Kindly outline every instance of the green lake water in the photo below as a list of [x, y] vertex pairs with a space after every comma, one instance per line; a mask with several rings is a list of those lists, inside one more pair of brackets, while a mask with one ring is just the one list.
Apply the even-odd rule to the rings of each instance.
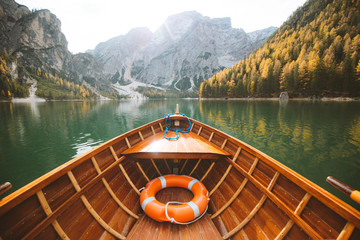
[[49, 171], [97, 145], [139, 126], [160, 118], [167, 114], [175, 111], [176, 102], [180, 104], [180, 111], [191, 117], [221, 130], [255, 147], [309, 179], [347, 202], [359, 210], [360, 205], [353, 202], [325, 182], [326, 177], [330, 175], [335, 177], [355, 188], [360, 189], [360, 102], [343, 102], [297, 101], [281, 102], [277, 101], [215, 100], [182, 100], [155, 100], [87, 102], [54, 102], [32, 103], [14, 103], [0, 102], [0, 182], [10, 181], [13, 185], [12, 192]]

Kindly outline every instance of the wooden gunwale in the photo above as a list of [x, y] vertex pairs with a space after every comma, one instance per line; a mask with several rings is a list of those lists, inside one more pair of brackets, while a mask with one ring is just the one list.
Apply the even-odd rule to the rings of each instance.
[[36, 237], [37, 235], [58, 217], [72, 204], [77, 200], [85, 193], [94, 185], [102, 179], [108, 171], [114, 168], [118, 165], [118, 163], [125, 159], [125, 157], [121, 157], [118, 161], [114, 162], [108, 167], [100, 174], [93, 178], [93, 180], [89, 182], [73, 195], [60, 206], [56, 209], [42, 221], [26, 235], [23, 239], [32, 239]]
[[[261, 191], [263, 195], [260, 201], [245, 220], [244, 220], [234, 229], [223, 236], [230, 237], [241, 230], [256, 214], [262, 207], [267, 198], [290, 218], [286, 224], [277, 235], [275, 239], [283, 239], [295, 224], [313, 239], [323, 239], [317, 231], [312, 227], [300, 216], [311, 198], [315, 198], [345, 219], [345, 223], [337, 239], [349, 239], [355, 228], [360, 229], [360, 213], [356, 210], [305, 178], [258, 150], [229, 135], [200, 122], [190, 119], [192, 123], [192, 130], [196, 124], [195, 133], [210, 143], [213, 139], [218, 144], [219, 139], [224, 139], [221, 145], [221, 149], [230, 149], [232, 158], [222, 157], [217, 161], [226, 161], [229, 165], [219, 182], [210, 192], [214, 193], [225, 179], [231, 168], [243, 175], [244, 179], [239, 187], [229, 200], [213, 214], [212, 219], [219, 215], [229, 207], [249, 181]], [[38, 225], [25, 235], [24, 239], [31, 239], [35, 237], [47, 227], [52, 225], [61, 238], [66, 239], [66, 234], [62, 234], [60, 225], [56, 223], [59, 216], [77, 200], [81, 199], [90, 213], [106, 231], [119, 238], [125, 238], [125, 236], [117, 232], [99, 218], [98, 213], [90, 212], [91, 205], [87, 204], [84, 194], [88, 191], [97, 183], [102, 181], [109, 193], [113, 197], [105, 184], [105, 173], [118, 166], [133, 190], [139, 195], [139, 191], [128, 175], [121, 162], [126, 158], [114, 150], [113, 145], [121, 141], [125, 141], [127, 148], [131, 147], [130, 141], [134, 140], [134, 134], [143, 141], [142, 130], [147, 129], [145, 136], [149, 137], [150, 128], [155, 136], [154, 126], [158, 124], [156, 131], [163, 130], [162, 123], [164, 119], [159, 119], [110, 140], [88, 152], [68, 162], [53, 170], [0, 201], [0, 216], [30, 196], [37, 195], [46, 216]], [[46, 202], [41, 195], [42, 189], [50, 183], [67, 174], [84, 162], [92, 159], [97, 175], [87, 182], [81, 188], [72, 181], [76, 192], [58, 207], [52, 211], [47, 208]], [[294, 210], [271, 191], [280, 175], [307, 192]], [[267, 188], [256, 174], [251, 175], [257, 167], [258, 161], [268, 165], [274, 173]], [[110, 150], [115, 161], [101, 171], [94, 156], [106, 149]], [[252, 155], [256, 158], [248, 171], [241, 167], [236, 161], [240, 153], [239, 149]], [[213, 161], [201, 179], [202, 182], [213, 168], [216, 161]], [[141, 181], [149, 179], [137, 161], [136, 163], [144, 177]], [[191, 175], [197, 169], [202, 159], [200, 158], [192, 170]], [[171, 170], [165, 158], [163, 159], [168, 169]], [[161, 173], [152, 159], [153, 164], [156, 170]], [[188, 168], [194, 166], [192, 161]], [[185, 169], [186, 161], [181, 169]], [[235, 153], [234, 144], [238, 149]], [[139, 216], [129, 210], [138, 218]], [[200, 135], [201, 131], [207, 131]]]
[[225, 159], [231, 164], [247, 178], [261, 191], [270, 199], [283, 211], [313, 239], [324, 239], [312, 228], [301, 218], [297, 215], [284, 203], [274, 194], [270, 191], [251, 175], [250, 175], [243, 169], [237, 164], [231, 161], [231, 160]]
[[56, 180], [65, 174], [70, 170], [78, 166], [87, 160], [118, 142], [142, 130], [150, 127], [160, 123], [164, 119], [159, 119], [154, 121], [140, 127], [118, 136], [100, 145], [95, 147], [89, 152], [87, 152], [67, 162], [52, 170], [35, 180], [2, 199], [0, 202], [0, 216], [6, 212], [13, 207], [17, 205], [24, 200], [33, 195], [38, 191], [48, 185], [48, 183], [52, 182]]
[[[290, 169], [284, 165], [262, 152], [238, 139], [235, 138], [223, 132], [196, 120], [190, 119], [194, 125], [202, 126], [206, 128], [210, 131], [214, 132], [223, 138], [225, 138], [239, 146], [241, 146], [244, 150], [248, 152], [274, 169], [300, 187], [324, 204], [324, 205], [328, 207], [348, 221], [353, 223], [358, 228], [360, 228], [360, 213], [355, 209], [349, 205], [339, 199], [335, 197], [325, 190], [321, 188], [296, 172]], [[279, 198], [278, 201], [285, 206]], [[241, 168], [240, 166], [236, 164], [237, 167]], [[241, 169], [240, 172], [245, 171]]]

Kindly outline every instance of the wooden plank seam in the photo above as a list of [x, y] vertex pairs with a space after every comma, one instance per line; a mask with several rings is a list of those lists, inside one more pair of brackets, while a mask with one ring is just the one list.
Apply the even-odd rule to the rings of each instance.
[[227, 159], [229, 163], [233, 164], [234, 167], [247, 178], [261, 191], [267, 195], [273, 202], [278, 207], [287, 215], [301, 228], [312, 238], [314, 239], [318, 239], [322, 240], [323, 238], [312, 228], [302, 219], [297, 215], [283, 202], [274, 194], [272, 192], [268, 191], [266, 187], [265, 187], [257, 180], [252, 176], [248, 174], [245, 170], [236, 163], [232, 162], [233, 161]]
[[169, 172], [170, 174], [171, 172], [171, 170], [169, 165], [166, 159], [163, 159], [167, 168]]
[[152, 125], [151, 128], [153, 135], [155, 135], [155, 131]]
[[197, 168], [200, 163], [202, 159], [199, 159], [196, 164], [195, 166], [190, 173], [189, 176], [191, 176]]
[[[140, 195], [140, 192], [139, 191], [128, 175], [126, 171], [120, 161], [119, 165], [120, 169], [128, 182], [137, 194]], [[115, 160], [117, 161], [119, 160], [112, 146], [109, 147]]]
[[79, 199], [81, 195], [87, 191], [96, 183], [109, 171], [116, 167], [118, 163], [125, 159], [125, 156], [122, 156], [122, 157], [118, 159], [119, 160], [113, 163], [104, 170], [101, 175], [98, 175], [95, 177], [82, 188], [81, 191], [77, 192], [72, 196], [67, 199], [61, 206], [56, 209], [48, 216], [44, 219], [22, 238], [23, 240], [32, 239], [33, 239], [50, 224], [66, 210], [72, 204], [78, 199]]
[[[96, 221], [107, 231], [112, 235], [117, 238], [120, 239], [126, 239], [126, 237], [116, 231], [105, 222], [101, 217], [95, 210], [91, 205], [84, 194], [82, 194], [80, 198], [81, 198], [82, 201], [86, 208]], [[78, 183], [76, 179], [71, 170], [67, 173], [67, 174], [69, 178], [77, 192], [81, 191], [81, 188]]]
[[[131, 216], [138, 220], [139, 216], [135, 214], [128, 208], [124, 205], [116, 195], [105, 178], [103, 176], [102, 181], [105, 187], [115, 202], [127, 213]], [[100, 175], [102, 172], [95, 158], [96, 157], [92, 157], [91, 159], [94, 166], [98, 174]]]
[[138, 161], [136, 161], [136, 163], [140, 171], [143, 175], [147, 181], [148, 183], [150, 181], [147, 175], [146, 174]]
[[160, 171], [155, 163], [153, 159], [150, 159], [155, 169], [159, 175], [159, 176], [163, 176], [162, 175]]
[[[51, 215], [52, 211], [50, 206], [47, 201], [42, 190], [39, 190], [36, 194], [41, 205], [44, 211], [47, 216]], [[70, 239], [64, 231], [56, 219], [51, 223], [57, 233], [61, 238], [61, 239], [70, 240]]]
[[188, 161], [188, 159], [186, 159], [180, 171], [180, 175], [182, 173]]
[[[220, 209], [215, 213], [212, 216], [211, 214], [211, 219], [213, 219], [219, 215], [228, 207], [232, 204], [234, 200], [238, 197], [248, 181], [247, 177], [246, 179], [245, 177], [243, 181], [237, 190], [233, 195], [231, 199]], [[251, 167], [248, 172], [251, 175], [253, 172], [258, 162], [258, 158], [255, 158], [255, 159]]]
[[355, 228], [355, 225], [349, 222], [347, 222], [342, 230], [339, 235], [338, 234], [337, 240], [348, 240], [351, 236]]
[[[299, 203], [294, 213], [295, 214], [299, 216], [300, 216], [301, 213], [306, 206], [309, 201], [311, 197], [312, 196], [308, 193], [307, 192]], [[290, 219], [275, 239], [276, 240], [280, 240], [284, 238], [290, 230], [292, 227], [294, 223], [295, 222]]]
[[[216, 185], [211, 191], [209, 195], [210, 196], [214, 193], [223, 182], [229, 173], [232, 167], [232, 166], [230, 163], [226, 171]], [[238, 157], [240, 153], [242, 148], [240, 147], [239, 147], [236, 153], [231, 161], [235, 162]]]
[[[250, 221], [261, 208], [267, 198], [266, 194], [263, 194], [263, 195], [259, 202], [258, 203], [250, 213], [239, 225], [223, 236], [224, 239], [227, 239], [231, 237], [242, 229], [246, 224], [250, 222]], [[270, 183], [267, 188], [270, 192], [271, 191], [275, 184], [280, 174], [278, 173], [280, 172], [276, 172], [273, 177]]]
[[215, 161], [213, 161], [206, 172], [205, 172], [203, 176], [200, 180], [202, 183], [203, 181], [207, 176], [214, 166], [215, 165]]

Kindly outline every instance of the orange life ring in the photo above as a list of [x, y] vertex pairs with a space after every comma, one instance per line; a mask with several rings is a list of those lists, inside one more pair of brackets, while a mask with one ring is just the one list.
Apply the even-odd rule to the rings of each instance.
[[[159, 222], [172, 222], [180, 224], [189, 222], [199, 217], [206, 211], [209, 200], [208, 196], [208, 192], [204, 185], [198, 180], [189, 176], [181, 175], [172, 175], [161, 176], [150, 181], [140, 195], [140, 203], [142, 208], [149, 217]], [[179, 205], [170, 205], [159, 202], [155, 197], [155, 194], [162, 189], [167, 187], [179, 187], [186, 188], [193, 192], [194, 198], [189, 202]]]

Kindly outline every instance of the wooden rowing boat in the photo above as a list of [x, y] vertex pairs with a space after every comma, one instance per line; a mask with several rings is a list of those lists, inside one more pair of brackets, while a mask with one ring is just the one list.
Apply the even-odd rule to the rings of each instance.
[[[180, 133], [179, 140], [171, 141], [164, 139], [165, 119], [159, 119], [115, 138], [64, 164], [1, 200], [0, 205], [0, 239], [174, 239], [355, 239], [360, 239], [360, 213], [355, 209], [295, 172], [263, 153], [239, 140], [200, 122], [192, 119], [190, 133]], [[197, 222], [187, 225], [179, 225], [166, 222], [159, 223], [148, 217], [143, 211], [139, 203], [140, 190], [150, 180], [169, 173], [189, 175], [200, 180], [209, 191], [210, 197], [208, 212]], [[164, 203], [168, 201], [189, 201], [192, 197], [192, 192], [182, 188], [166, 188], [157, 193], [156, 198]], [[185, 117], [178, 115], [172, 117], [172, 128], [188, 128], [190, 124]]]

